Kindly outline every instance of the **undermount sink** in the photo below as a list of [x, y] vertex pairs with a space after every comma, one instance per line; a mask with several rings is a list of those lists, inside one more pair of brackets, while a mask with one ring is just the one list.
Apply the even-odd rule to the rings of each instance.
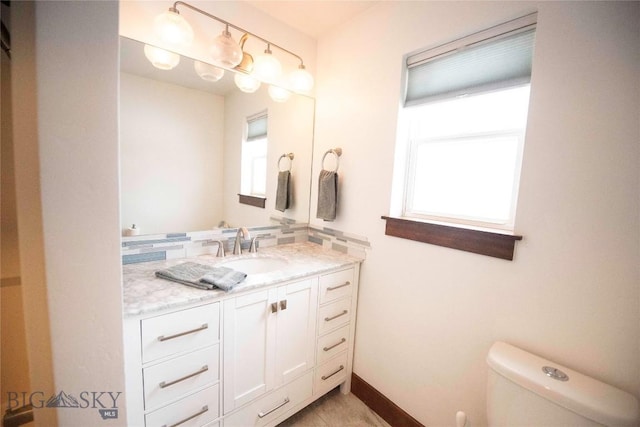
[[227, 261], [220, 264], [220, 265], [248, 274], [259, 274], [268, 273], [282, 269], [289, 263], [285, 259], [270, 257], [254, 257], [250, 258], [241, 258]]

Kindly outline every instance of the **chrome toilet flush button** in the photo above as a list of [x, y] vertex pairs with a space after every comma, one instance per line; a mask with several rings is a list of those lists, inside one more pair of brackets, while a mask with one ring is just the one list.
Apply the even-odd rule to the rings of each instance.
[[569, 376], [567, 375], [562, 371], [556, 368], [548, 366], [543, 366], [542, 371], [548, 376], [556, 380], [563, 381], [567, 381], [569, 380]]

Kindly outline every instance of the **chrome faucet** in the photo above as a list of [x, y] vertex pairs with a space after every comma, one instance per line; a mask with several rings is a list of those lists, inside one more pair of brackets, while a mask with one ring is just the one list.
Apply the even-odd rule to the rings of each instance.
[[245, 227], [241, 227], [240, 229], [239, 227], [236, 235], [234, 247], [233, 252], [234, 255], [237, 255], [242, 254], [242, 250], [241, 246], [243, 238], [244, 239], [251, 239], [250, 234], [247, 228]]
[[219, 257], [223, 257], [225, 256], [225, 252], [224, 245], [222, 241], [216, 241], [217, 245], [218, 243], [218, 248], [216, 256]]

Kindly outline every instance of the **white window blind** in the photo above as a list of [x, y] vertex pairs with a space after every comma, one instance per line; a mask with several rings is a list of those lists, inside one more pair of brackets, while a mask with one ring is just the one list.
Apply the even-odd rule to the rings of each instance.
[[419, 52], [407, 57], [407, 83], [405, 101], [406, 106], [414, 105], [464, 95], [475, 94], [522, 85], [530, 82], [533, 47], [537, 14], [534, 13], [508, 22], [437, 47]]
[[248, 128], [247, 137], [246, 141], [251, 141], [267, 137], [268, 119], [268, 115], [266, 110], [253, 116], [247, 119]]

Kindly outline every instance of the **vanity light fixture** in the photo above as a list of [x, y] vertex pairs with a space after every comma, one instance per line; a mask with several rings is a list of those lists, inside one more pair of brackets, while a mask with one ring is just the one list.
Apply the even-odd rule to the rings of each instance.
[[305, 93], [310, 91], [313, 88], [314, 82], [313, 76], [307, 71], [306, 72], [305, 66], [301, 63], [298, 68], [292, 72], [289, 77], [290, 84], [292, 89], [297, 92], [301, 92]]
[[[297, 69], [292, 72], [288, 81], [289, 89], [297, 92], [308, 93], [313, 87], [313, 76], [306, 70], [302, 57], [272, 42], [220, 18], [182, 1], [176, 1], [168, 11], [155, 18], [154, 29], [159, 41], [164, 42], [162, 46], [168, 48], [189, 46], [193, 40], [193, 32], [190, 25], [180, 14], [177, 6], [184, 6], [200, 14], [224, 24], [225, 27], [221, 35], [216, 38], [210, 50], [214, 64], [230, 69], [234, 69], [247, 74], [251, 73], [253, 79], [257, 78], [271, 83], [277, 81], [281, 78], [282, 68], [281, 64], [271, 51], [271, 46], [294, 57], [300, 62]], [[252, 56], [243, 51], [244, 43], [249, 35], [267, 44], [264, 55], [260, 55], [254, 62]], [[255, 82], [248, 86], [249, 79], [236, 76], [235, 80], [240, 88], [239, 80], [245, 89], [255, 86]], [[230, 28], [243, 33], [240, 44], [236, 43], [228, 29]]]
[[218, 65], [228, 68], [233, 68], [242, 62], [243, 52], [239, 44], [235, 42], [228, 30], [228, 23], [225, 29], [214, 41], [210, 49], [210, 53], [213, 61]]
[[256, 57], [254, 64], [254, 73], [256, 77], [264, 81], [271, 82], [275, 81], [280, 76], [283, 68], [277, 58], [273, 55], [269, 43], [264, 53]]
[[178, 10], [173, 6], [167, 11], [157, 16], [154, 21], [154, 30], [159, 41], [164, 47], [171, 48], [177, 48], [190, 46], [193, 40], [194, 35], [191, 27], [187, 21], [181, 16]]
[[168, 70], [172, 69], [179, 64], [180, 60], [180, 55], [151, 45], [145, 44], [144, 49], [144, 53], [146, 57], [152, 64], [155, 67], [162, 70]]

